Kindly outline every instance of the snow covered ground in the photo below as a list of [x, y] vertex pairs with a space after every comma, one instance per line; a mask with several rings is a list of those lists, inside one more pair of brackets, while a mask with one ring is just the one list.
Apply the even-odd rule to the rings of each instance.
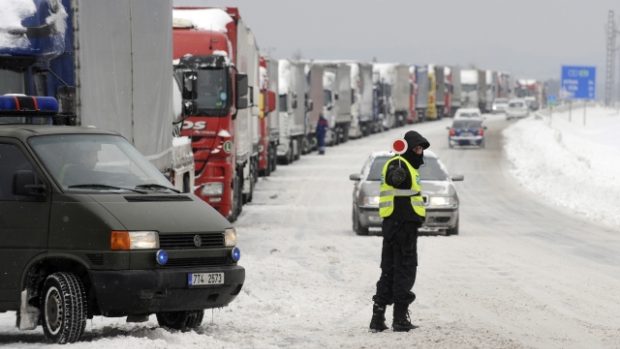
[[[424, 236], [419, 241], [420, 266], [414, 291], [418, 298], [411, 308], [412, 321], [420, 327], [408, 333], [368, 333], [372, 298], [379, 273], [381, 238], [377, 236], [356, 236], [351, 229], [351, 184], [349, 174], [358, 172], [369, 152], [385, 149], [407, 130], [402, 128], [329, 148], [325, 156], [311, 154], [288, 166], [280, 166], [272, 176], [259, 180], [252, 204], [246, 205], [236, 226], [247, 276], [243, 291], [228, 307], [207, 312], [199, 331], [180, 333], [158, 328], [154, 316], [146, 323], [126, 324], [123, 318], [96, 317], [88, 323], [85, 341], [65, 346], [69, 348], [373, 348], [413, 347], [422, 348], [620, 348], [619, 302], [620, 284], [620, 239], [617, 232], [568, 214], [547, 199], [533, 195], [513, 181], [533, 171], [517, 172], [532, 159], [543, 155], [556, 141], [544, 120], [527, 119], [517, 122], [506, 122], [501, 115], [488, 116], [487, 147], [482, 149], [448, 147], [446, 127], [451, 120], [425, 123], [413, 127], [429, 139], [433, 150], [444, 162], [452, 174], [465, 174], [465, 181], [457, 183], [461, 204], [461, 233], [458, 237]], [[41, 329], [21, 333], [14, 328], [14, 312], [0, 313], [0, 346], [8, 348], [40, 348], [44, 340]], [[514, 150], [519, 144], [536, 142], [543, 137], [543, 146], [519, 156]], [[563, 140], [570, 139], [568, 130], [581, 120], [575, 118], [562, 134]], [[554, 117], [552, 127], [562, 127], [562, 116]], [[580, 192], [580, 187], [569, 181], [566, 187]], [[604, 172], [619, 164], [611, 161]], [[593, 128], [597, 120], [594, 116], [588, 122]], [[525, 135], [527, 129], [540, 133]], [[546, 181], [542, 176], [529, 181]], [[391, 308], [386, 316], [391, 325]], [[501, 134], [507, 126], [506, 139]]]
[[570, 210], [576, 215], [586, 217], [591, 220], [618, 229], [620, 225], [620, 115], [617, 109], [609, 109], [601, 107], [587, 107], [584, 126], [584, 109], [581, 105], [570, 112], [564, 108], [559, 112], [540, 112], [541, 117], [524, 120], [505, 130], [506, 144], [505, 150], [509, 159], [514, 165], [512, 172], [521, 184], [532, 192], [543, 197], [551, 203]]

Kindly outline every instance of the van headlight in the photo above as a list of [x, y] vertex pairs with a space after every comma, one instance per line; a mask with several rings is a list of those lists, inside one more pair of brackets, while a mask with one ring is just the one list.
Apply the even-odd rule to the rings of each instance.
[[211, 182], [203, 185], [201, 189], [201, 194], [204, 196], [221, 196], [223, 192], [223, 183], [221, 182]]
[[237, 237], [236, 230], [233, 228], [229, 228], [224, 230], [225, 246], [228, 247], [233, 247], [236, 245], [237, 241]]
[[158, 232], [154, 231], [111, 231], [111, 250], [129, 250], [152, 249], [159, 249], [159, 239]]
[[431, 196], [429, 199], [429, 207], [456, 207], [457, 203], [455, 198], [451, 196]]

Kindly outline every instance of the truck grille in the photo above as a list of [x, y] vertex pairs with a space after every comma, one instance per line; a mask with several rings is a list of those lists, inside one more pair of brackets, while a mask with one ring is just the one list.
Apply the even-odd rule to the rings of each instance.
[[224, 247], [224, 233], [186, 233], [183, 234], [159, 235], [160, 244], [160, 248], [169, 249], [196, 248], [213, 248]]
[[231, 264], [228, 257], [195, 257], [191, 258], [170, 258], [164, 267], [184, 267], [207, 266], [215, 266]]

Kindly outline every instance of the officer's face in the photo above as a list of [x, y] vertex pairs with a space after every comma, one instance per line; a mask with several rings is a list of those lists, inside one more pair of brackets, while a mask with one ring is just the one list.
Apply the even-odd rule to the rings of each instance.
[[422, 155], [424, 149], [423, 147], [418, 145], [419, 146], [417, 146], [413, 148], [413, 152], [418, 155]]

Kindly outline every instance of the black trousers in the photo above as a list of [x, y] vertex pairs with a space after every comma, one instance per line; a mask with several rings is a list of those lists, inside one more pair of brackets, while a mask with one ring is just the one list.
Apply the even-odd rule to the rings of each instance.
[[411, 304], [415, 299], [415, 295], [411, 290], [415, 282], [417, 267], [417, 237], [420, 224], [415, 222], [393, 220], [388, 218], [383, 220], [382, 227], [383, 239], [381, 265], [382, 272], [379, 280], [377, 283], [377, 289], [373, 301], [382, 305], [389, 305], [395, 303]]

